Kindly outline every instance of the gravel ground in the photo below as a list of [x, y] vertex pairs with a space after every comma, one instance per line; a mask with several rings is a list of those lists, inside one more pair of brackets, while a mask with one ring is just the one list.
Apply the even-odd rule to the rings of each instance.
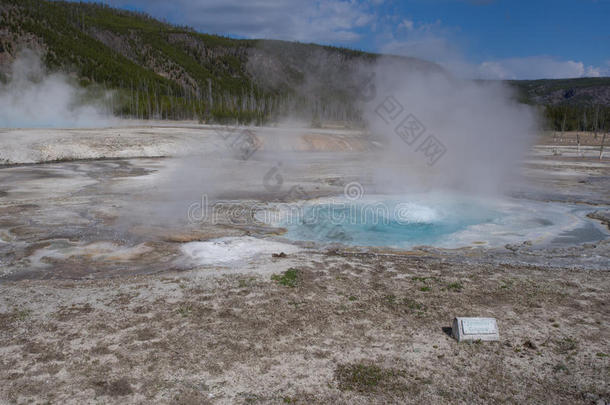
[[[228, 154], [217, 129], [173, 124], [169, 126], [102, 129], [105, 141], [88, 130], [54, 131], [50, 139], [42, 131], [12, 130], [0, 134], [4, 147], [0, 156], [7, 164], [0, 172], [0, 403], [162, 403], [175, 404], [230, 403], [525, 403], [610, 403], [610, 311], [610, 240], [541, 247], [525, 242], [492, 249], [481, 247], [451, 250], [422, 247], [407, 251], [305, 245], [286, 255], [268, 253], [226, 265], [187, 265], [180, 259], [183, 243], [223, 237], [265, 237], [279, 231], [232, 221], [212, 225], [186, 222], [184, 206], [174, 206], [159, 196], [179, 196], [180, 202], [201, 200], [201, 189], [182, 195], [172, 185], [184, 178], [203, 182], [211, 169], [224, 180], [213, 185], [216, 197], [278, 202], [303, 197], [289, 193], [296, 186], [307, 189], [307, 198], [341, 193], [345, 184], [356, 179], [369, 188], [373, 183], [361, 169], [379, 163], [367, 154], [378, 147], [354, 131], [292, 131], [293, 138], [277, 143], [283, 159], [281, 187], [262, 187], [271, 166], [269, 143], [246, 162]], [[573, 144], [546, 137], [523, 165], [524, 181], [513, 185], [511, 195], [530, 200], [583, 205], [599, 228], [607, 226], [610, 201], [610, 160], [597, 158], [586, 148], [580, 155]], [[454, 316], [490, 316], [498, 319], [500, 342], [457, 343], [448, 332]], [[195, 164], [198, 173], [177, 171], [175, 158], [203, 145], [210, 153]], [[255, 135], [257, 140], [275, 139], [282, 130], [271, 129]], [[296, 162], [291, 153], [305, 153], [308, 158]]]
[[[97, 281], [13, 281], [0, 285], [0, 352], [0, 397], [10, 403], [182, 403], [438, 403], [450, 401], [469, 403], [594, 403], [610, 399], [608, 304], [610, 297], [610, 272], [503, 265], [467, 265], [433, 254], [385, 255], [328, 252], [295, 254], [282, 258], [264, 258], [257, 261], [276, 276], [252, 274], [213, 275], [200, 270]], [[490, 316], [498, 319], [500, 342], [458, 343], [447, 335], [453, 316]]]

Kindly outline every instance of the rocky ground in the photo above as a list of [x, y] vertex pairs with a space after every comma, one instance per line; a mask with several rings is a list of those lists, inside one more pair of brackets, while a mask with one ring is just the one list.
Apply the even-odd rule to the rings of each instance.
[[[610, 398], [609, 376], [610, 335], [607, 304], [610, 299], [610, 272], [504, 265], [468, 265], [433, 254], [380, 255], [328, 252], [267, 259], [266, 268], [276, 276], [251, 274], [216, 276], [197, 271], [93, 281], [20, 281], [1, 284], [1, 394], [4, 401], [20, 403], [165, 403], [188, 404], [213, 403], [434, 403], [453, 401], [468, 403], [599, 403]], [[491, 316], [499, 320], [500, 342], [458, 343], [448, 336], [453, 315]]]
[[[21, 155], [38, 162], [46, 144], [37, 141], [2, 152], [13, 165], [0, 169], [0, 342], [0, 403], [8, 403], [350, 403], [437, 403], [451, 401], [467, 403], [603, 403], [610, 400], [610, 331], [608, 327], [610, 292], [610, 244], [608, 240], [560, 247], [536, 247], [524, 242], [503, 247], [448, 250], [421, 247], [410, 251], [332, 247], [301, 248], [284, 255], [266, 253], [229, 266], [182, 266], [178, 260], [181, 243], [223, 236], [263, 235], [270, 231], [233, 222], [211, 226], [175, 222], [184, 216], [184, 208], [158, 203], [155, 196], [176, 193], [153, 182], [172, 162], [158, 157], [173, 150], [162, 136], [145, 137], [143, 128], [118, 131], [96, 148], [86, 134], [66, 138], [67, 161], [32, 165], [14, 165]], [[233, 163], [215, 174], [231, 179], [213, 188], [218, 196], [239, 192], [240, 198], [292, 198], [284, 193], [296, 184], [310, 191], [308, 197], [338, 193], [354, 174], [349, 168], [374, 146], [353, 133], [296, 133], [297, 142], [283, 144], [282, 151], [315, 153], [316, 169], [308, 172], [311, 162], [284, 166], [282, 188], [260, 186], [269, 169], [269, 160], [247, 160], [248, 176], [235, 179]], [[610, 162], [565, 144], [562, 155], [543, 139], [525, 163], [524, 174], [530, 181], [512, 193], [533, 200], [591, 206], [591, 219], [607, 226], [610, 183]], [[500, 342], [457, 343], [448, 334], [454, 316], [490, 316], [498, 319]], [[142, 159], [115, 160], [71, 161], [113, 143], [136, 145], [135, 137], [155, 143]], [[178, 127], [170, 138], [182, 146], [186, 136], [195, 144], [221, 142], [213, 132], [190, 136]], [[161, 212], [170, 220], [135, 226], [134, 218], [162, 218]], [[197, 166], [200, 172], [216, 166], [211, 156]], [[328, 150], [347, 151], [339, 160], [322, 153]], [[179, 171], [168, 183], [188, 175]]]

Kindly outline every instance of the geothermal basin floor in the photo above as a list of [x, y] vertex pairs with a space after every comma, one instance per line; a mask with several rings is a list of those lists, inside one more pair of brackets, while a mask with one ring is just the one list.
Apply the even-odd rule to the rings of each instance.
[[[216, 128], [178, 125], [174, 127], [132, 127], [97, 130], [52, 131], [52, 144], [26, 130], [5, 133], [24, 142], [3, 150], [6, 166], [0, 169], [0, 363], [0, 403], [338, 403], [541, 402], [595, 403], [610, 400], [609, 359], [610, 246], [607, 239], [583, 243], [576, 234], [560, 245], [471, 246], [461, 249], [417, 247], [407, 250], [290, 243], [276, 228], [239, 220], [245, 211], [238, 209], [244, 201], [274, 202], [339, 195], [349, 182], [371, 186], [369, 174], [356, 169], [375, 149], [362, 133], [346, 131], [292, 130], [290, 139], [279, 143], [280, 155], [263, 147], [247, 159], [227, 153]], [[583, 206], [599, 230], [608, 225], [610, 162], [564, 147], [561, 157], [542, 144], [534, 149], [522, 169], [527, 182], [516, 186], [512, 196], [530, 201]], [[459, 344], [447, 334], [454, 316], [489, 316], [498, 319], [500, 342]], [[237, 203], [219, 207], [217, 222], [188, 221], [189, 205], [202, 201], [202, 194]], [[207, 252], [222, 252], [222, 261], [200, 262], [190, 260], [202, 252]], [[216, 151], [181, 164], [192, 147]], [[281, 130], [254, 130], [260, 140], [274, 139]], [[208, 184], [209, 172], [222, 179]], [[273, 167], [279, 167], [282, 181], [277, 181]]]

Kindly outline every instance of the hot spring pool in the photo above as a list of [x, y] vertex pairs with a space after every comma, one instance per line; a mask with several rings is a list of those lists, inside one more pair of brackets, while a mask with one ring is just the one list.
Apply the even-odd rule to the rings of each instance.
[[309, 241], [324, 244], [338, 243], [356, 246], [384, 246], [396, 248], [408, 248], [419, 245], [453, 248], [468, 246], [501, 246], [507, 243], [557, 244], [590, 242], [606, 238], [608, 234], [603, 227], [585, 216], [594, 209], [558, 203], [548, 203], [511, 199], [474, 199], [467, 196], [436, 193], [438, 194], [396, 196], [370, 196], [365, 199], [351, 200], [344, 198], [319, 199], [298, 204], [278, 204], [256, 216], [260, 220], [286, 229], [285, 238], [296, 241]]

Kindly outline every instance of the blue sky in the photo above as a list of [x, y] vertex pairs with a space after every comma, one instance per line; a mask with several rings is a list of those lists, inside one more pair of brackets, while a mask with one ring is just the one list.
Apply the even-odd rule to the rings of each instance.
[[108, 4], [118, 7], [140, 10], [173, 23], [192, 26], [199, 31], [246, 38], [272, 38], [337, 45], [370, 51], [414, 56], [434, 61], [464, 77], [515, 79], [603, 76], [610, 76], [610, 0], [426, 0], [401, 1], [397, 0], [281, 0], [105, 0]]

